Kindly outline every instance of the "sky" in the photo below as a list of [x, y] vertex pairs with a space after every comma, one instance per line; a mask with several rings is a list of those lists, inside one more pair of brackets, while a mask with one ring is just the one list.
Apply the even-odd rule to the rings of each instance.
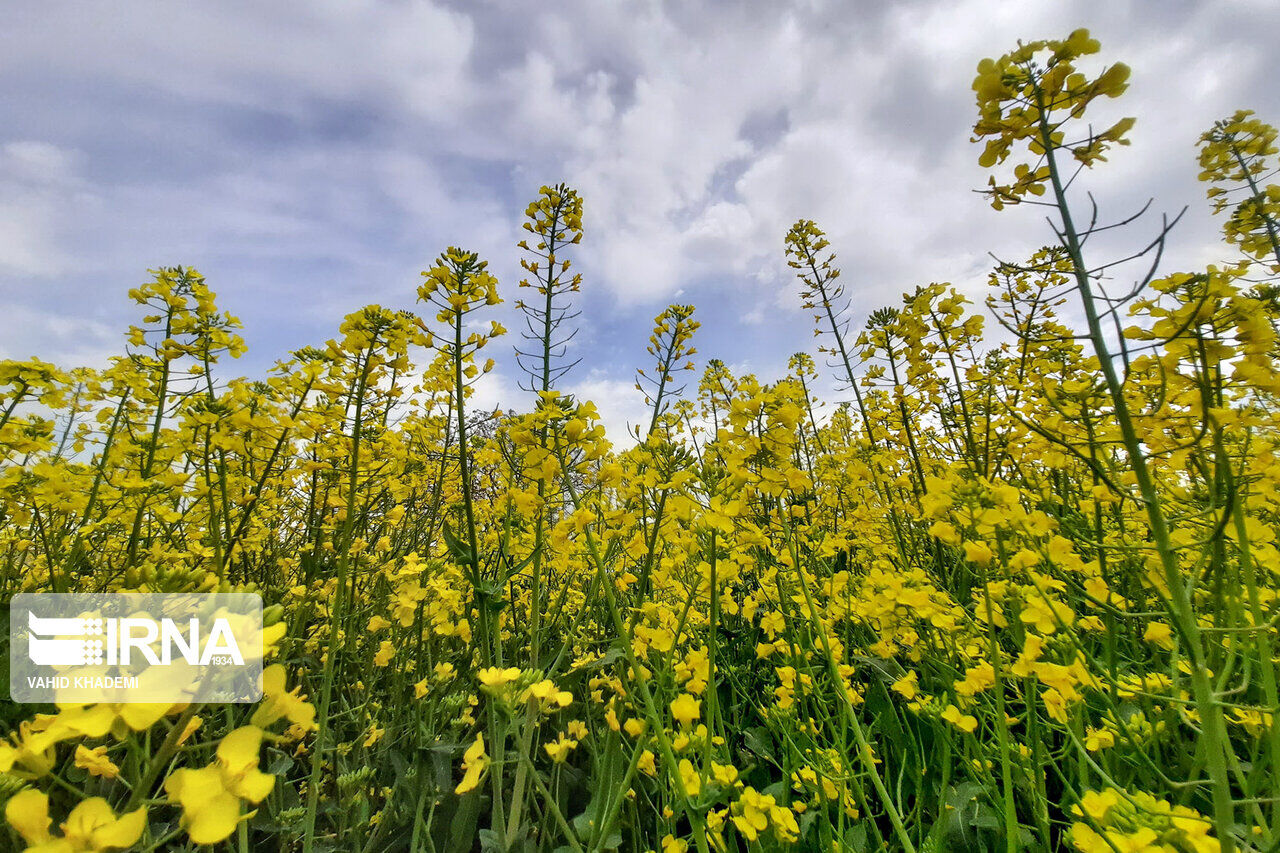
[[[40, 358], [67, 366], [105, 364], [140, 313], [125, 295], [158, 266], [188, 265], [204, 274], [223, 308], [242, 319], [249, 352], [223, 370], [256, 377], [293, 349], [334, 338], [342, 317], [368, 303], [413, 310], [421, 271], [449, 245], [487, 257], [508, 302], [497, 311], [513, 334], [494, 343], [499, 366], [479, 388], [481, 405], [524, 406], [512, 348], [522, 211], [542, 185], [565, 181], [583, 194], [585, 238], [572, 257], [584, 280], [567, 389], [598, 402], [611, 437], [644, 418], [643, 397], [632, 386], [655, 315], [673, 301], [697, 305], [699, 366], [712, 356], [767, 381], [783, 375], [791, 352], [816, 353], [811, 321], [784, 257], [783, 238], [796, 218], [814, 219], [829, 235], [852, 299], [854, 323], [922, 283], [949, 281], [981, 303], [994, 258], [1023, 259], [1052, 238], [1041, 209], [995, 211], [973, 190], [987, 183], [971, 138], [975, 63], [1031, 39], [1060, 37], [1085, 26], [1103, 43], [1097, 64], [1124, 61], [1134, 68], [1128, 93], [1098, 109], [1096, 118], [1137, 116], [1131, 143], [1081, 179], [1107, 217], [1121, 218], [1153, 198], [1152, 211], [1187, 211], [1173, 235], [1164, 269], [1190, 269], [1225, 257], [1195, 164], [1195, 140], [1213, 121], [1245, 107], [1280, 122], [1272, 36], [1280, 30], [1280, 4], [1271, 0], [1051, 2], [1047, 0], [678, 2], [573, 0], [539, 4], [474, 0], [243, 0], [97, 3], [8, 2], [0, 44], [0, 358]], [[1117, 248], [1144, 243], [1159, 222], [1151, 218], [1117, 239]]]

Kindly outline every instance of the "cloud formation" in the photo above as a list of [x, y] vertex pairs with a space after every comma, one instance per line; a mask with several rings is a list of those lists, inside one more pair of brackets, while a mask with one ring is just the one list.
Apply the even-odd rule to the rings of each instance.
[[1119, 151], [1096, 182], [1104, 209], [1119, 215], [1154, 197], [1159, 210], [1191, 209], [1178, 230], [1171, 265], [1213, 261], [1216, 229], [1195, 178], [1194, 141], [1209, 123], [1241, 106], [1280, 121], [1266, 35], [1280, 28], [1280, 7], [1260, 0], [1207, 3], [1118, 0], [1049, 4], [918, 1], [889, 4], [802, 0], [784, 3], [569, 2], [547, 6], [403, 0], [213, 4], [14, 3], [0, 40], [0, 111], [0, 304], [7, 318], [0, 356], [92, 361], [111, 351], [133, 314], [123, 294], [154, 266], [187, 263], [204, 271], [227, 309], [243, 317], [251, 352], [243, 371], [259, 371], [287, 350], [330, 337], [342, 315], [370, 301], [411, 308], [418, 272], [446, 245], [461, 244], [488, 256], [513, 303], [520, 213], [541, 184], [567, 180], [585, 195], [587, 236], [577, 260], [586, 277], [576, 382], [627, 413], [630, 370], [639, 363], [650, 319], [669, 300], [699, 305], [701, 352], [775, 377], [793, 350], [811, 348], [812, 337], [782, 257], [782, 235], [799, 216], [819, 221], [839, 253], [859, 311], [889, 303], [918, 283], [945, 279], [979, 294], [992, 253], [1024, 257], [1049, 236], [1033, 210], [994, 214], [971, 189], [985, 183], [970, 138], [973, 65], [1024, 38], [1055, 37], [1086, 25], [1103, 41], [1103, 58], [1133, 65], [1132, 87], [1115, 110], [1139, 118], [1130, 148]]

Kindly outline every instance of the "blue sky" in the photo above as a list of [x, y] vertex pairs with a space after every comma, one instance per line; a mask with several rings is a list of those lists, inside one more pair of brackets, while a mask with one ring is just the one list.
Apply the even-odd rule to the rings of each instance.
[[[1194, 142], [1206, 125], [1242, 106], [1280, 122], [1270, 36], [1280, 31], [1280, 4], [1258, 0], [1107, 2], [644, 2], [531, 4], [349, 0], [83, 3], [7, 3], [0, 51], [0, 357], [100, 364], [117, 351], [136, 312], [124, 294], [157, 265], [195, 265], [244, 324], [250, 351], [233, 369], [257, 375], [288, 351], [332, 337], [342, 316], [368, 302], [412, 309], [419, 272], [448, 244], [472, 248], [491, 260], [510, 308], [516, 299], [521, 213], [540, 185], [565, 180], [584, 194], [586, 236], [575, 258], [585, 278], [575, 355], [584, 359], [566, 383], [605, 409], [611, 434], [640, 415], [643, 400], [631, 387], [653, 316], [674, 300], [698, 305], [700, 354], [770, 379], [784, 372], [788, 354], [815, 344], [781, 250], [786, 229], [798, 217], [814, 218], [831, 235], [859, 316], [923, 282], [951, 281], [980, 300], [991, 256], [1024, 257], [1049, 236], [1033, 209], [995, 213], [971, 190], [985, 183], [970, 136], [974, 65], [1024, 39], [1059, 36], [1085, 25], [1103, 42], [1102, 60], [1133, 65], [1131, 91], [1106, 110], [1139, 118], [1131, 140], [1090, 178], [1104, 209], [1118, 215], [1154, 196], [1157, 210], [1191, 208], [1177, 232], [1167, 268], [1218, 260], [1217, 231], [1196, 178]], [[481, 395], [485, 404], [522, 405], [508, 339]]]

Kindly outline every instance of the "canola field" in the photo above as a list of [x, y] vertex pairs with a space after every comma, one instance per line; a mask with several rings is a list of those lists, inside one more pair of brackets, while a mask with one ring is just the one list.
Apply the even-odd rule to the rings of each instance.
[[[1005, 218], [1048, 216], [1043, 244], [994, 267], [984, 299], [931, 283], [866, 316], [848, 310], [853, 282], [817, 224], [799, 220], [781, 243], [819, 337], [773, 384], [698, 359], [695, 307], [674, 304], [658, 316], [635, 378], [651, 414], [629, 439], [606, 437], [594, 404], [564, 391], [580, 279], [573, 264], [589, 222], [572, 187], [544, 187], [526, 211], [522, 282], [499, 282], [475, 253], [450, 247], [431, 263], [406, 311], [372, 305], [345, 318], [332, 341], [288, 354], [263, 378], [234, 378], [238, 323], [194, 268], [163, 268], [129, 294], [139, 311], [119, 357], [100, 370], [29, 361], [0, 361], [0, 593], [252, 591], [266, 602], [264, 697], [258, 704], [0, 705], [1, 848], [39, 853], [116, 850], [337, 851], [1039, 851], [1203, 853], [1280, 850], [1277, 589], [1280, 206], [1275, 129], [1244, 110], [1208, 129], [1189, 156], [1224, 227], [1218, 265], [1170, 273], [1156, 262], [1178, 233], [1149, 214], [1106, 232], [1131, 249], [1104, 255], [1090, 238], [1115, 222], [1088, 202], [1134, 122], [1093, 125], [1090, 109], [1123, 95], [1129, 72], [1082, 29], [1059, 41], [1034, 41], [978, 66], [974, 155], [992, 176], [984, 191]], [[510, 338], [488, 314], [502, 300], [519, 300], [530, 333], [516, 344], [535, 400], [521, 410], [481, 412], [470, 397]], [[817, 399], [834, 376], [839, 398]]]

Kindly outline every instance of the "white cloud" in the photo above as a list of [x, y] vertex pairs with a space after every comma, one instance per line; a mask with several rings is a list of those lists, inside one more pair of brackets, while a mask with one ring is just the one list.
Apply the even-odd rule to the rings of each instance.
[[487, 413], [500, 409], [504, 410], [517, 407], [525, 395], [518, 387], [516, 382], [497, 368], [478, 378], [473, 386], [473, 393], [467, 403], [468, 410], [473, 413]]
[[652, 411], [645, 405], [643, 394], [636, 389], [633, 381], [615, 378], [593, 371], [587, 378], [571, 384], [567, 390], [581, 401], [591, 401], [595, 404], [608, 438], [616, 450], [628, 447], [635, 443], [635, 427], [647, 428]]
[[58, 348], [60, 366], [86, 366], [101, 368], [108, 366], [111, 357], [121, 353], [123, 342], [123, 333], [102, 322], [77, 316], [70, 312], [33, 310], [28, 308], [11, 306], [4, 310], [5, 333], [0, 336], [0, 359], [26, 360], [35, 357], [50, 360], [49, 349], [51, 342]]
[[[209, 273], [227, 308], [246, 315], [253, 357], [331, 336], [341, 316], [368, 301], [411, 307], [419, 269], [448, 244], [460, 244], [489, 257], [513, 303], [518, 217], [539, 185], [567, 179], [586, 196], [586, 239], [574, 256], [591, 294], [576, 352], [590, 363], [634, 363], [662, 300], [708, 303], [739, 322], [698, 333], [702, 352], [763, 365], [773, 357], [741, 329], [792, 324], [795, 334], [771, 336], [779, 357], [813, 342], [782, 253], [783, 236], [795, 218], [814, 218], [829, 233], [859, 309], [889, 303], [916, 284], [949, 279], [978, 296], [992, 252], [1016, 260], [1050, 237], [1036, 209], [991, 212], [970, 190], [986, 181], [970, 141], [973, 65], [1024, 40], [1093, 25], [1107, 61], [1124, 59], [1135, 68], [1131, 91], [1106, 111], [1139, 116], [1133, 140], [1094, 176], [1105, 211], [1121, 215], [1154, 194], [1161, 210], [1192, 204], [1170, 262], [1183, 265], [1213, 257], [1217, 229], [1195, 180], [1194, 139], [1210, 121], [1243, 105], [1280, 121], [1280, 98], [1267, 72], [1277, 7], [1237, 1], [1174, 9], [1150, 0], [1091, 0], [1075, 4], [901, 3], [682, 4], [573, 2], [544, 7], [339, 0], [91, 7], [56, 1], [15, 5], [0, 40], [11, 125], [0, 132], [0, 271], [5, 309], [116, 327], [125, 289], [157, 264], [192, 263]], [[639, 398], [627, 379], [592, 373], [578, 384], [625, 413], [635, 417]], [[515, 393], [500, 373], [486, 378], [497, 394]], [[50, 335], [50, 346], [70, 351], [70, 333]]]
[[428, 116], [444, 117], [470, 103], [465, 72], [475, 43], [469, 16], [434, 3], [385, 3], [372, 0], [313, 0], [264, 4], [247, 0], [210, 4], [163, 3], [129, 8], [51, 1], [12, 9], [0, 68], [25, 71], [46, 63], [53, 48], [80, 73], [143, 88], [165, 90], [181, 97], [289, 111], [306, 105], [298, 96], [339, 100], [369, 98]]
[[62, 239], [60, 217], [68, 208], [89, 209], [95, 206], [95, 199], [87, 192], [78, 172], [78, 152], [44, 142], [22, 140], [9, 142], [0, 147], [0, 271], [21, 275], [48, 276], [71, 271], [75, 261]]

